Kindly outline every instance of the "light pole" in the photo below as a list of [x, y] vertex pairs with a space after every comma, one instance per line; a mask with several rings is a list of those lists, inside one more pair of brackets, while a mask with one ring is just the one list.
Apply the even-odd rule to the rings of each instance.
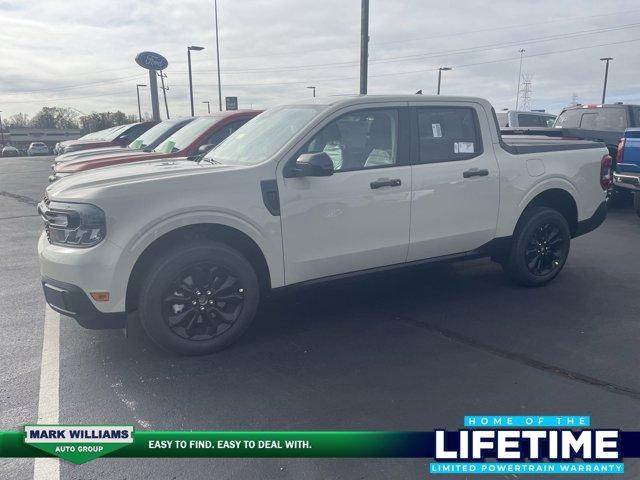
[[207, 104], [207, 106], [208, 114], [212, 113], [210, 111], [210, 101], [204, 101], [201, 103]]
[[305, 87], [308, 89], [312, 89], [314, 99], [316, 96], [316, 87], [314, 86], [309, 86]]
[[519, 50], [520, 56], [520, 64], [519, 69], [518, 82], [516, 100], [515, 110], [517, 111], [518, 109], [519, 101], [519, 97], [521, 80], [521, 76], [523, 59], [523, 55], [525, 51], [525, 49], [521, 49]]
[[219, 46], [218, 23], [217, 0], [214, 0], [215, 27], [216, 39], [216, 49], [217, 69], [218, 85], [219, 107], [219, 111], [222, 111], [222, 106], [221, 83], [220, 63]]
[[367, 84], [368, 82], [368, 55], [369, 33], [369, 0], [361, 0], [361, 35], [360, 58], [360, 89], [359, 91], [361, 95], [366, 95], [368, 88]]
[[606, 62], [605, 71], [603, 90], [602, 97], [602, 104], [605, 104], [606, 92], [608, 76], [609, 64], [609, 62], [614, 59], [611, 57], [605, 57], [599, 59]]
[[145, 87], [148, 85], [144, 84], [137, 84], [136, 86], [137, 94], [137, 98], [139, 117], [139, 121], [142, 122], [141, 109], [140, 99], [139, 88], [141, 87]]
[[[4, 146], [4, 137], [2, 121], [1, 114], [0, 117], [0, 145], [3, 146]], [[2, 112], [1, 110], [0, 113]]]
[[190, 98], [191, 116], [194, 116], [194, 110], [193, 91], [192, 79], [191, 56], [191, 51], [200, 51], [204, 49], [204, 47], [196, 46], [187, 46], [188, 56], [188, 68], [189, 82]]
[[441, 81], [442, 71], [449, 71], [453, 69], [450, 67], [440, 67], [438, 70], [438, 78], [437, 91], [437, 95], [440, 95], [441, 87]]

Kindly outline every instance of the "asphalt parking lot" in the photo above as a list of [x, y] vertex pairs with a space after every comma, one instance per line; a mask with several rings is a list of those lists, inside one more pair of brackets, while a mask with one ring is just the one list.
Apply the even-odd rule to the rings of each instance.
[[[431, 430], [438, 427], [458, 429], [465, 414], [591, 414], [593, 426], [640, 431], [640, 377], [638, 366], [640, 275], [640, 220], [627, 205], [615, 205], [602, 228], [573, 242], [570, 257], [562, 274], [548, 287], [524, 290], [511, 284], [497, 265], [487, 260], [431, 267], [346, 281], [273, 297], [264, 304], [254, 326], [237, 346], [213, 356], [194, 358], [173, 357], [143, 342], [135, 332], [129, 340], [119, 331], [89, 331], [67, 318], [60, 319], [59, 417], [60, 423], [132, 424], [138, 429], [339, 430]], [[9, 430], [37, 420], [45, 311], [35, 246], [42, 225], [33, 205], [42, 195], [50, 169], [50, 158], [0, 158], [0, 380], [0, 429]], [[427, 478], [426, 459], [267, 459], [175, 460], [100, 459], [82, 466], [61, 463], [60, 477], [65, 479], [130, 478], [302, 479]], [[0, 460], [0, 478], [25, 479], [34, 477], [33, 460]], [[625, 478], [640, 477], [640, 461], [627, 461]]]

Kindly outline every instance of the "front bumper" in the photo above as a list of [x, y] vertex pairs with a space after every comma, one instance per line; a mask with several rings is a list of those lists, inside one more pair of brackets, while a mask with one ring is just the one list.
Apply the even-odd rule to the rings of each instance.
[[[50, 244], [44, 232], [39, 239], [38, 248], [41, 276], [46, 279], [55, 287], [58, 283], [76, 286], [81, 289], [84, 297], [99, 312], [106, 314], [125, 312], [126, 308], [126, 291], [130, 271], [129, 264], [123, 261], [123, 249], [106, 239], [96, 246], [88, 248], [76, 248], [59, 246]], [[92, 292], [109, 292], [109, 301], [95, 301], [88, 295]], [[58, 308], [74, 313], [63, 305], [57, 305]]]
[[583, 221], [579, 221], [573, 236], [574, 238], [583, 235], [592, 231], [599, 227], [605, 220], [607, 215], [607, 206], [606, 202], [602, 202], [591, 217]]
[[126, 326], [126, 312], [107, 313], [101, 312], [97, 309], [84, 291], [79, 287], [75, 285], [43, 277], [42, 282], [45, 298], [52, 309], [66, 316], [72, 317], [82, 326], [89, 329], [109, 329], [122, 328]]
[[640, 174], [628, 173], [617, 173], [617, 172], [613, 174], [614, 179], [614, 183], [617, 187], [624, 188], [630, 190], [636, 191], [640, 191]]

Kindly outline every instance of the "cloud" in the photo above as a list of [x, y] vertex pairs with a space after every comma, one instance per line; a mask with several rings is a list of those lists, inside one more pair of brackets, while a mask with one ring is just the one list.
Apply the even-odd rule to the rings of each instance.
[[[613, 56], [607, 99], [640, 103], [636, 76], [640, 61], [637, 52], [640, 41], [640, 9], [634, 1], [599, 2], [594, 0], [515, 2], [507, 0], [442, 2], [411, 0], [388, 2], [371, 0], [369, 93], [412, 93], [421, 88], [426, 94], [435, 91], [438, 66], [452, 66], [443, 76], [443, 94], [485, 96], [499, 109], [515, 105], [520, 48], [526, 48], [523, 70], [532, 78], [532, 107], [558, 111], [575, 93], [583, 103], [600, 101], [603, 73], [602, 56]], [[131, 114], [137, 112], [135, 83], [147, 83], [147, 73], [134, 63], [134, 57], [141, 50], [154, 50], [168, 57], [168, 102], [173, 116], [189, 114], [186, 46], [201, 45], [205, 50], [193, 53], [193, 71], [196, 111], [205, 113], [204, 99], [217, 106], [213, 0], [159, 1], [103, 0], [67, 0], [61, 3], [42, 0], [0, 0], [3, 23], [0, 33], [0, 110], [7, 116], [17, 112], [35, 113], [43, 106], [69, 106], [84, 112], [119, 109]], [[360, 1], [328, 0], [321, 2], [306, 0], [219, 0], [221, 63], [223, 95], [238, 96], [241, 107], [264, 108], [310, 95], [309, 84], [317, 87], [318, 96], [358, 92]], [[145, 92], [142, 110], [150, 111], [149, 99]]]

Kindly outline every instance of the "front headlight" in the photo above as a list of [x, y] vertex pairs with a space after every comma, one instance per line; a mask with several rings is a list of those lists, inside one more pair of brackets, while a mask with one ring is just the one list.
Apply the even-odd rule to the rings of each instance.
[[106, 236], [106, 226], [105, 213], [99, 208], [90, 204], [57, 202], [44, 200], [38, 206], [38, 210], [45, 223], [45, 231], [50, 244], [72, 247], [85, 248], [94, 246], [101, 242]]

